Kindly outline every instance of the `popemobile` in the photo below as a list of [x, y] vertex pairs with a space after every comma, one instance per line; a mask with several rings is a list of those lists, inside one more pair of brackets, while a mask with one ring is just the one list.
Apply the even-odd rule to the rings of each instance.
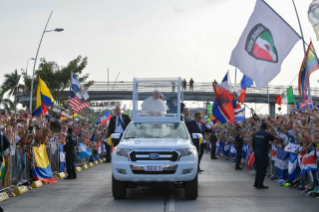
[[123, 134], [117, 133], [113, 133], [111, 137], [115, 147], [112, 156], [112, 190], [114, 199], [125, 199], [128, 188], [137, 188], [141, 186], [161, 186], [185, 188], [185, 198], [190, 199], [196, 199], [198, 195], [198, 153], [194, 144], [199, 143], [202, 139], [202, 135], [195, 133], [190, 137], [181, 112], [183, 97], [183, 92], [181, 89], [181, 78], [157, 79], [140, 79], [135, 78], [133, 85], [133, 111], [132, 116], [133, 120], [128, 126]]

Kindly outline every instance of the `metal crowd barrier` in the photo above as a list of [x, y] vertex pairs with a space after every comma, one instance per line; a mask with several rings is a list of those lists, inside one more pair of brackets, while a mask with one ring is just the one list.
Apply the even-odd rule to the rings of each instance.
[[[1, 176], [0, 183], [0, 191], [6, 190], [12, 192], [14, 188], [31, 180], [31, 170], [34, 169], [36, 163], [35, 160], [33, 149], [31, 146], [27, 146], [11, 145], [4, 153], [4, 170], [0, 169]], [[60, 159], [59, 144], [51, 142], [50, 141], [47, 145], [46, 149], [52, 172], [55, 177], [59, 173], [60, 165]], [[78, 151], [77, 152], [76, 165], [79, 166], [89, 163], [90, 157], [80, 159]], [[106, 152], [102, 152], [102, 153], [97, 155], [102, 159], [106, 156]], [[93, 145], [89, 145], [92, 152], [92, 155], [94, 155], [94, 149]]]

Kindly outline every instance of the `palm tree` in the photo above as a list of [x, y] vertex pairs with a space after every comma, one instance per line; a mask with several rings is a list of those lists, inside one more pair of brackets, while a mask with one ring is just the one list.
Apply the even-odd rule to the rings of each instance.
[[3, 88], [1, 89], [0, 90], [0, 107], [2, 106], [9, 114], [10, 112], [10, 110], [14, 108], [14, 104], [10, 99], [6, 98], [4, 98], [4, 94], [8, 91], [4, 88]]
[[13, 73], [3, 75], [5, 79], [1, 87], [3, 89], [4, 87], [6, 91], [9, 91], [9, 96], [12, 96], [12, 94], [15, 98], [17, 91], [16, 87], [18, 86], [18, 85], [21, 75], [18, 74], [17, 71], [16, 69]]
[[22, 86], [24, 85], [19, 84], [19, 82], [21, 75], [18, 74], [16, 69], [13, 73], [7, 74], [4, 75], [5, 79], [1, 87], [3, 91], [4, 90], [5, 90], [9, 92], [9, 96], [13, 96], [15, 100], [14, 108], [16, 113], [16, 100], [17, 88]]

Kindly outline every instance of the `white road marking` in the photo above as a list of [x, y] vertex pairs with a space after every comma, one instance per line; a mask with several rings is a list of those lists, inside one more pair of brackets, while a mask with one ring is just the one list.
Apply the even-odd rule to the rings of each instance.
[[172, 196], [171, 194], [168, 202], [168, 211], [175, 211], [175, 201], [173, 193]]

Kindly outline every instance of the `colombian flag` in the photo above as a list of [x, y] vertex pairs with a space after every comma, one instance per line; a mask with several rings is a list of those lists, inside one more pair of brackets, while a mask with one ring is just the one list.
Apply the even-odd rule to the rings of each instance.
[[47, 112], [49, 107], [53, 104], [54, 100], [48, 88], [39, 76], [39, 83], [37, 91], [36, 109], [33, 113], [32, 111], [32, 116], [34, 116], [37, 114], [41, 114], [43, 118]]
[[36, 167], [31, 172], [32, 177], [36, 180], [44, 181], [48, 183], [53, 183], [57, 182], [56, 178], [54, 177], [53, 176], [51, 169], [50, 163], [47, 155], [46, 148], [45, 144], [42, 144], [38, 147], [33, 147], [35, 157], [36, 161]]

